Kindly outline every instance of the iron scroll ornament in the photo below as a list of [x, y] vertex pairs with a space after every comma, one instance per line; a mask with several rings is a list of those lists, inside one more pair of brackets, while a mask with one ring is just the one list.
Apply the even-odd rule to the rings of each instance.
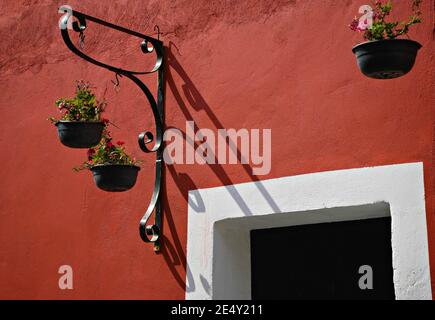
[[[140, 221], [139, 228], [140, 237], [145, 242], [154, 244], [154, 251], [160, 251], [160, 238], [162, 227], [162, 208], [160, 196], [160, 191], [162, 186], [163, 152], [163, 148], [162, 144], [164, 127], [164, 70], [163, 65], [164, 51], [163, 42], [154, 38], [99, 19], [71, 9], [71, 7], [65, 5], [59, 8], [59, 12], [66, 13], [59, 19], [59, 26], [61, 31], [61, 35], [67, 47], [78, 56], [87, 61], [93, 64], [113, 72], [117, 75], [124, 76], [133, 81], [142, 91], [146, 97], [149, 103], [153, 113], [155, 124], [155, 137], [151, 132], [147, 131], [140, 133], [138, 137], [138, 142], [142, 151], [146, 153], [156, 153], [155, 179], [154, 187], [149, 206]], [[119, 31], [142, 39], [141, 46], [142, 53], [147, 54], [154, 51], [156, 55], [156, 62], [152, 70], [148, 71], [132, 71], [116, 67], [103, 63], [88, 56], [75, 46], [71, 40], [68, 29], [71, 29], [76, 32], [80, 33], [80, 40], [83, 36], [83, 33], [87, 27], [87, 20]], [[157, 72], [158, 76], [157, 101], [154, 96], [148, 88], [136, 75], [150, 74]], [[148, 224], [148, 220], [155, 211], [155, 219], [154, 224]], [[154, 145], [151, 149], [147, 146], [154, 141]], [[152, 46], [152, 50], [148, 46], [149, 42]], [[77, 20], [72, 22], [74, 16]]]

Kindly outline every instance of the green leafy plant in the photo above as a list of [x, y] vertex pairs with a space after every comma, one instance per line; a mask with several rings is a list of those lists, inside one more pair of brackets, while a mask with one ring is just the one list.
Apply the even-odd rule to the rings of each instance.
[[76, 83], [75, 98], [61, 98], [56, 100], [55, 104], [58, 108], [61, 115], [60, 120], [53, 117], [48, 118], [52, 123], [56, 123], [60, 121], [81, 121], [94, 122], [103, 121], [100, 114], [104, 111], [107, 104], [105, 101], [98, 101], [92, 90], [93, 88], [88, 81], [78, 80]]
[[[371, 41], [389, 39], [394, 39], [403, 35], [407, 35], [410, 27], [421, 22], [421, 15], [420, 6], [423, 0], [412, 0], [412, 15], [407, 22], [398, 21], [388, 22], [387, 18], [393, 10], [393, 6], [390, 0], [384, 3], [379, 0], [374, 1], [374, 7], [373, 12], [366, 12], [366, 18], [362, 22], [360, 18], [355, 17], [349, 27], [353, 31], [363, 33], [364, 39]], [[367, 19], [372, 19], [372, 23], [368, 23]]]
[[114, 144], [112, 141], [113, 139], [110, 132], [106, 126], [103, 132], [102, 139], [98, 145], [94, 148], [88, 149], [87, 154], [88, 160], [84, 162], [81, 166], [74, 168], [75, 171], [90, 169], [95, 166], [100, 165], [120, 164], [121, 165], [139, 165], [141, 162], [132, 157], [126, 153], [123, 141], [118, 141]]

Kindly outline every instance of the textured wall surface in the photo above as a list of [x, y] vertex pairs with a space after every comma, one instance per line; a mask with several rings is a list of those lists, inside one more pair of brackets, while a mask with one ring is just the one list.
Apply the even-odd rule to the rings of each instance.
[[[435, 289], [435, 244], [433, 203], [435, 192], [433, 169], [433, 117], [435, 76], [433, 0], [425, 0], [423, 8], [424, 23], [411, 30], [411, 37], [423, 44], [414, 71], [405, 77], [389, 81], [378, 81], [364, 78], [357, 68], [351, 49], [361, 38], [346, 28], [362, 3], [356, 0], [216, 1], [150, 1], [128, 0], [100, 1], [76, 0], [69, 3], [73, 8], [150, 35], [156, 23], [160, 26], [167, 49], [166, 121], [168, 126], [185, 130], [185, 120], [194, 120], [198, 128], [272, 128], [272, 170], [268, 176], [253, 176], [248, 165], [175, 165], [166, 167], [164, 198], [165, 212], [163, 253], [157, 255], [139, 239], [138, 222], [147, 206], [153, 187], [154, 157], [141, 153], [136, 143], [137, 133], [153, 127], [152, 114], [139, 90], [126, 79], [121, 79], [121, 92], [115, 93], [111, 81], [114, 75], [75, 57], [65, 46], [60, 36], [57, 9], [63, 2], [44, 0], [0, 1], [0, 144], [3, 162], [0, 171], [0, 298], [99, 298], [184, 299], [186, 260], [187, 198], [189, 190], [322, 171], [422, 161], [424, 166], [428, 231], [433, 284]], [[84, 160], [86, 151], [70, 150], [59, 144], [55, 129], [45, 118], [57, 113], [54, 103], [57, 97], [73, 95], [73, 81], [86, 78], [97, 87], [97, 94], [109, 100], [107, 115], [119, 128], [112, 131], [116, 137], [125, 140], [128, 149], [144, 162], [136, 188], [124, 194], [109, 194], [96, 189], [88, 172], [75, 173], [70, 169]], [[140, 52], [138, 40], [90, 23], [86, 35], [85, 52], [104, 61], [126, 67], [139, 68], [153, 64]], [[57, 269], [64, 264], [72, 265], [74, 272], [74, 290], [59, 290]], [[407, 1], [396, 1], [398, 15], [409, 16]], [[152, 75], [146, 82], [155, 90], [155, 79]]]

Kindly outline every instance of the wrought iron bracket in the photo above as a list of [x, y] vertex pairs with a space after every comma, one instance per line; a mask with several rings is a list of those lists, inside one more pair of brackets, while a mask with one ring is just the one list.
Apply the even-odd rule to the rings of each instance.
[[[162, 226], [162, 208], [160, 196], [160, 191], [162, 187], [163, 153], [163, 148], [162, 144], [164, 127], [164, 65], [163, 67], [164, 49], [163, 42], [154, 38], [96, 18], [74, 10], [69, 5], [64, 5], [59, 8], [59, 12], [64, 13], [59, 22], [62, 37], [67, 47], [78, 56], [87, 61], [93, 64], [113, 72], [118, 75], [127, 77], [131, 80], [142, 90], [148, 101], [153, 113], [155, 124], [155, 135], [148, 131], [140, 133], [138, 137], [138, 141], [140, 148], [144, 153], [156, 153], [155, 179], [154, 188], [150, 203], [144, 215], [140, 221], [139, 228], [140, 237], [144, 242], [153, 243], [155, 252], [160, 251], [160, 245]], [[74, 45], [70, 37], [69, 30], [79, 33], [80, 40], [83, 41], [84, 37], [83, 33], [87, 27], [87, 21], [91, 21], [109, 28], [137, 37], [141, 39], [140, 48], [144, 54], [155, 52], [156, 56], [156, 62], [153, 68], [148, 71], [133, 71], [109, 65], [99, 61], [87, 55], [81, 50]], [[158, 79], [157, 98], [155, 99], [148, 87], [136, 76], [157, 73]], [[155, 217], [153, 224], [149, 224], [148, 221], [154, 211]], [[154, 141], [154, 145], [150, 148], [147, 146]], [[148, 47], [150, 43], [153, 47]]]

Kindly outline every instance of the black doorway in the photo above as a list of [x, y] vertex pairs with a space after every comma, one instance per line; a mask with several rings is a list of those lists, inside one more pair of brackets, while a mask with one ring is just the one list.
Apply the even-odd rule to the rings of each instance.
[[[306, 225], [281, 228], [255, 230], [251, 231], [251, 255], [252, 299], [294, 299], [298, 300], [303, 299], [394, 299], [391, 238], [391, 218], [374, 219]], [[362, 290], [359, 285], [359, 280], [367, 273], [359, 274], [359, 267], [367, 265], [372, 268], [373, 289]]]

